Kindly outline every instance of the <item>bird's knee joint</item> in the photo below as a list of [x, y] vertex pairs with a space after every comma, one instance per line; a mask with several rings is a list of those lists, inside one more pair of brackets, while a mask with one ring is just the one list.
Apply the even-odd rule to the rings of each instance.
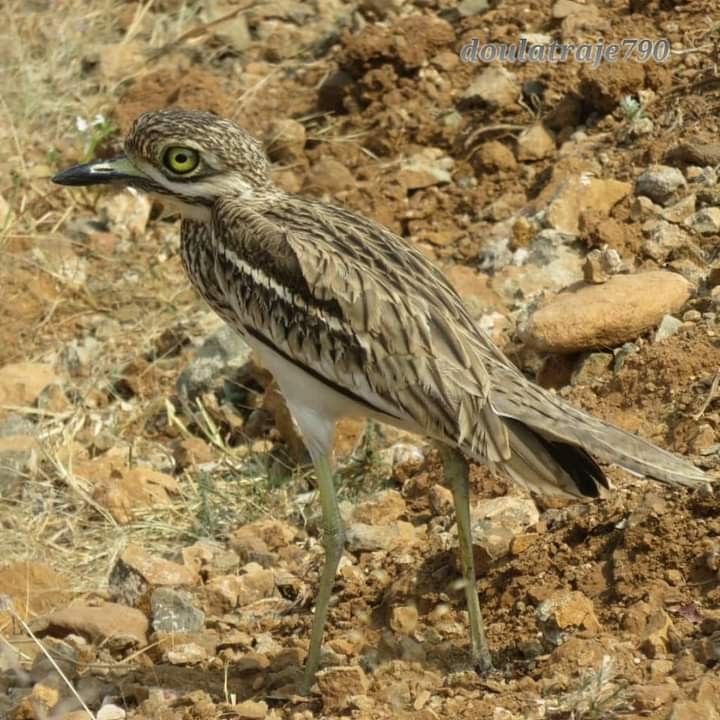
[[323, 544], [327, 555], [328, 554], [339, 555], [344, 549], [346, 538], [345, 532], [343, 527], [325, 527], [323, 535]]

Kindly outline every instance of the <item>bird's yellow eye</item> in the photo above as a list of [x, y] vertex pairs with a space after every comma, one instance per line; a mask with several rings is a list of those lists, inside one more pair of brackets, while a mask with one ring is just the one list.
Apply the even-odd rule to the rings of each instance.
[[191, 172], [198, 166], [199, 160], [199, 154], [194, 148], [177, 147], [170, 147], [164, 152], [163, 161], [165, 167], [174, 173], [182, 175]]

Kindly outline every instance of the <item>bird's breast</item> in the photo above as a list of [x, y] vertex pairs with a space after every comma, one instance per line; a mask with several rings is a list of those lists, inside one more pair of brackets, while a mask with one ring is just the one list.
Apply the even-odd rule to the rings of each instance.
[[200, 294], [223, 319], [245, 335], [250, 331], [261, 334], [279, 348], [292, 354], [306, 355], [317, 362], [324, 351], [333, 351], [335, 345], [353, 345], [346, 338], [344, 342], [333, 342], [333, 328], [302, 309], [302, 300], [289, 289], [279, 285], [258, 269], [250, 267], [243, 259], [227, 249], [213, 237], [212, 225], [183, 220], [181, 235], [181, 255], [188, 276]]
[[218, 267], [218, 252], [214, 245], [211, 225], [186, 219], [182, 221], [181, 238], [181, 258], [187, 274], [192, 284], [213, 309], [217, 313], [228, 323], [240, 330], [244, 312], [238, 317], [238, 306], [232, 300], [230, 289], [231, 278]]
[[348, 327], [318, 307], [316, 313], [297, 292], [273, 279], [271, 275], [226, 247], [214, 237], [212, 226], [185, 220], [182, 227], [181, 248], [183, 262], [192, 283], [213, 309], [248, 340], [252, 339], [263, 356], [262, 347], [305, 368], [310, 367], [321, 376], [332, 382], [353, 386], [365, 384], [363, 369], [369, 361], [367, 349]]

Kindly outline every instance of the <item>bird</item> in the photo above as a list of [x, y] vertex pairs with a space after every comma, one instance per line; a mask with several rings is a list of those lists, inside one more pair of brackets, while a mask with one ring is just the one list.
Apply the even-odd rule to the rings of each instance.
[[439, 449], [445, 480], [452, 492], [458, 532], [460, 561], [469, 619], [472, 664], [482, 672], [493, 666], [479, 603], [473, 559], [469, 504], [469, 462], [482, 463], [532, 492], [574, 498], [596, 498], [612, 490], [599, 461], [673, 486], [708, 487], [712, 478], [689, 462], [639, 437], [589, 415], [527, 379], [482, 330], [444, 274], [431, 261], [390, 229], [340, 206], [286, 192], [274, 184], [262, 144], [235, 122], [204, 111], [168, 107], [138, 115], [125, 138], [123, 156], [73, 166], [55, 175], [52, 182], [68, 186], [109, 185], [134, 188], [157, 197], [181, 216], [180, 253], [188, 278], [212, 309], [241, 335], [275, 377], [314, 464], [321, 511], [324, 555], [301, 690], [309, 693], [321, 660], [322, 641], [333, 585], [344, 548], [345, 532], [334, 485], [332, 452], [336, 423], [343, 417], [368, 417], [429, 438]]

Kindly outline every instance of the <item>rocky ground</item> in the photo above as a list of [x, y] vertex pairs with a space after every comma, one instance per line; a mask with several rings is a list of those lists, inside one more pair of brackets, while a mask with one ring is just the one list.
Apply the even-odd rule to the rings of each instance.
[[[444, 269], [482, 325], [525, 373], [579, 406], [690, 458], [716, 476], [720, 465], [720, 183], [717, 7], [712, 0], [574, 2], [407, 0], [236, 2], [9, 2], [3, 6], [0, 147], [0, 528], [0, 716], [13, 719], [110, 719], [310, 718], [720, 718], [720, 501], [711, 492], [674, 491], [609, 468], [615, 490], [607, 499], [585, 504], [532, 499], [479, 467], [473, 469], [473, 527], [480, 595], [497, 669], [482, 677], [467, 667], [467, 622], [455, 558], [456, 534], [450, 498], [433, 452], [421, 439], [353, 420], [343, 423], [336, 448], [339, 485], [349, 536], [328, 625], [323, 669], [309, 698], [297, 694], [322, 555], [312, 471], [272, 378], [190, 289], [177, 256], [177, 223], [159, 205], [135, 194], [57, 188], [47, 180], [56, 170], [87, 158], [117, 155], [131, 120], [142, 110], [178, 104], [234, 117], [265, 142], [277, 184], [290, 191], [331, 199], [390, 226]], [[669, 39], [674, 52], [667, 63], [484, 65], [459, 61], [459, 49], [475, 37], [485, 42]]]

